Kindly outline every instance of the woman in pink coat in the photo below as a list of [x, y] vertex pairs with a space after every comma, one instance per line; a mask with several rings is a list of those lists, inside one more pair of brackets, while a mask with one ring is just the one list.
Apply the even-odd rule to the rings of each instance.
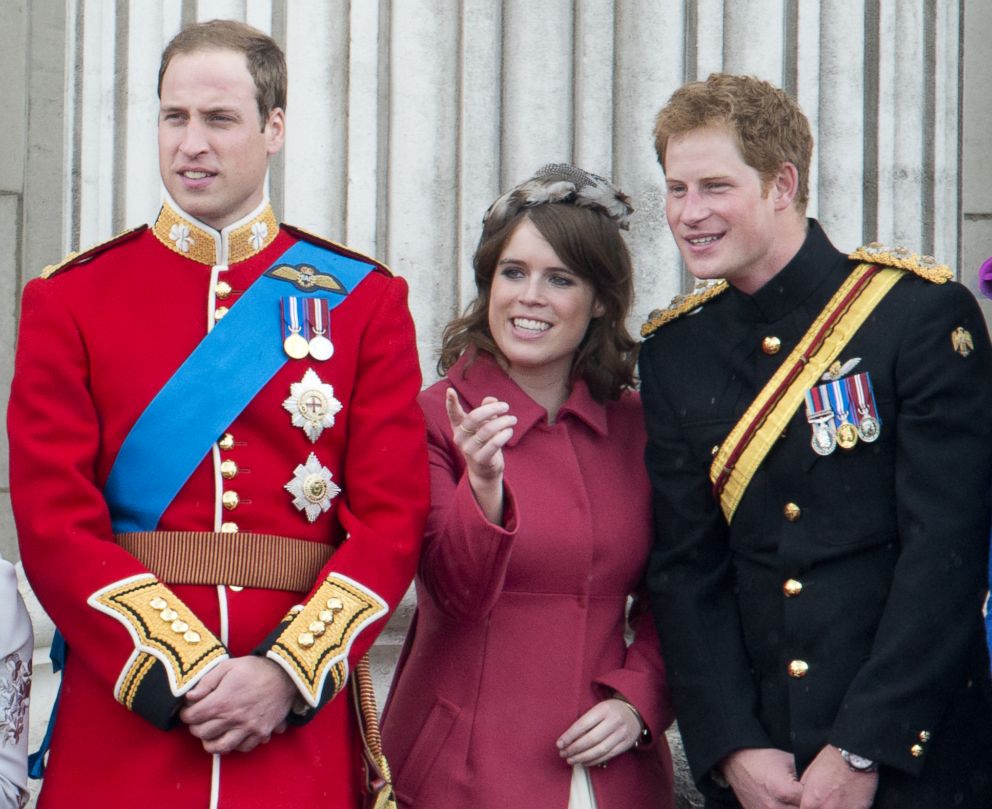
[[671, 763], [664, 733], [672, 718], [664, 670], [650, 613], [636, 597], [628, 615], [633, 642], [626, 641], [629, 596], [638, 594], [651, 540], [650, 489], [643, 463], [645, 438], [639, 398], [632, 388], [636, 344], [623, 326], [633, 297], [631, 262], [620, 232], [632, 211], [627, 198], [604, 179], [561, 164], [548, 166], [495, 202], [486, 215], [474, 263], [478, 295], [465, 314], [445, 329], [440, 367], [448, 376], [420, 395], [429, 430], [432, 506], [417, 581], [418, 604], [384, 715], [383, 738], [400, 805], [420, 809], [591, 809], [669, 808], [673, 805]]

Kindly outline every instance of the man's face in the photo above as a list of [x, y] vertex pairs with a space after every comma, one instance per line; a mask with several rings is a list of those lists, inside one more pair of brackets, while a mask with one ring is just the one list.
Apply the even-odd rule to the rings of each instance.
[[177, 204], [187, 213], [218, 230], [244, 217], [256, 208], [263, 198], [268, 159], [281, 148], [284, 136], [284, 118], [282, 109], [272, 110], [262, 128], [255, 96], [256, 89], [243, 54], [232, 50], [205, 50], [174, 56], [162, 79], [158, 134], [160, 171], [165, 187]]
[[753, 293], [784, 266], [776, 248], [776, 239], [780, 225], [776, 218], [776, 195], [773, 183], [766, 188], [759, 173], [743, 161], [732, 133], [722, 128], [706, 127], [669, 139], [666, 151], [666, 216], [674, 238], [690, 273], [700, 279], [724, 278], [746, 293]]

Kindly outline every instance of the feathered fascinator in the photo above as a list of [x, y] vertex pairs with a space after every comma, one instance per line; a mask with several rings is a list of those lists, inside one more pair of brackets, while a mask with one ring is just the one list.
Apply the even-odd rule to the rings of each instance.
[[484, 226], [495, 229], [499, 227], [523, 208], [549, 203], [568, 203], [596, 210], [614, 221], [620, 229], [628, 230], [630, 217], [634, 210], [628, 197], [604, 178], [568, 164], [556, 163], [543, 166], [532, 177], [501, 196], [492, 204], [483, 218]]

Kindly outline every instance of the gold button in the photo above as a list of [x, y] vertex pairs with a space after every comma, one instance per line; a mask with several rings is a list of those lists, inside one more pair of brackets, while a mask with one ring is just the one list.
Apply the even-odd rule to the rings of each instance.
[[228, 480], [232, 479], [237, 475], [239, 470], [236, 462], [227, 458], [220, 465], [220, 471], [223, 478]]
[[162, 620], [170, 623], [178, 619], [178, 613], [174, 610], [169, 608], [165, 608], [160, 612], [160, 616]]
[[786, 597], [792, 598], [799, 595], [803, 589], [803, 585], [800, 581], [789, 578], [783, 585], [783, 591]]
[[153, 597], [149, 603], [151, 607], [155, 610], [164, 610], [168, 605], [164, 598], [158, 597]]
[[330, 610], [322, 610], [317, 617], [326, 624], [332, 623], [334, 619], [334, 612]]
[[201, 640], [201, 636], [197, 632], [193, 630], [188, 630], [183, 636], [185, 641], [191, 644], [197, 644]]
[[919, 740], [924, 743], [929, 742], [931, 738], [931, 732], [924, 730], [919, 733]]
[[239, 592], [243, 591], [244, 587], [243, 586], [235, 585], [228, 585], [228, 589], [233, 592]]
[[219, 306], [214, 312], [213, 316], [215, 321], [219, 321], [229, 312], [228, 308], [224, 306]]
[[224, 522], [221, 526], [221, 532], [226, 533], [237, 533], [239, 529], [238, 525], [234, 522]]
[[238, 493], [234, 491], [225, 491], [222, 496], [222, 503], [224, 507], [229, 510], [233, 510], [237, 508], [240, 502], [240, 499]]
[[178, 619], [172, 622], [171, 627], [172, 631], [178, 634], [183, 634], [189, 630], [189, 625], [185, 622]]
[[807, 674], [809, 667], [805, 661], [801, 660], [792, 660], [788, 666], [788, 672], [791, 677], [798, 679], [803, 677]]
[[774, 355], [778, 353], [781, 347], [781, 340], [775, 336], [767, 336], [762, 341], [761, 346], [764, 353], [768, 355]]
[[339, 598], [333, 597], [327, 600], [326, 604], [328, 609], [336, 611], [343, 609], [343, 603]]
[[714, 445], [711, 449], [711, 456], [716, 456], [720, 448], [720, 445]]
[[303, 632], [298, 637], [298, 643], [301, 647], [305, 648], [309, 648], [313, 646], [315, 641], [313, 634], [307, 632]]
[[791, 502], [784, 505], [783, 512], [786, 520], [795, 523], [800, 517], [802, 512], [800, 508], [797, 504]]
[[225, 433], [218, 441], [218, 445], [221, 450], [227, 451], [231, 449], [234, 444], [234, 440], [233, 435], [229, 433]]
[[225, 299], [232, 293], [232, 288], [226, 281], [220, 280], [215, 286], [215, 294], [218, 299]]
[[910, 753], [914, 758], [918, 758], [922, 756], [924, 752], [924, 748], [919, 744], [914, 744], [910, 749]]
[[289, 613], [292, 615], [296, 615], [305, 610], [305, 606], [301, 604], [297, 604], [290, 608]]
[[310, 623], [308, 627], [310, 633], [312, 633], [315, 637], [319, 637], [324, 634], [326, 629], [326, 625], [321, 621], [315, 621]]

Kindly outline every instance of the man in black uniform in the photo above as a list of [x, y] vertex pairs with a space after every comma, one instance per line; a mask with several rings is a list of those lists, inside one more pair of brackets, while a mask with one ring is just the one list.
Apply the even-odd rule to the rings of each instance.
[[989, 809], [992, 805], [992, 689], [980, 611], [985, 588], [992, 464], [992, 349], [979, 308], [970, 293], [933, 259], [872, 244], [848, 256], [835, 249], [816, 221], [805, 218], [812, 139], [807, 119], [785, 92], [752, 77], [717, 75], [679, 89], [659, 114], [654, 137], [667, 184], [666, 217], [687, 266], [703, 288], [651, 317], [639, 363], [649, 438], [647, 462], [654, 489], [657, 540], [647, 576], [690, 765], [710, 807], [833, 809]]

